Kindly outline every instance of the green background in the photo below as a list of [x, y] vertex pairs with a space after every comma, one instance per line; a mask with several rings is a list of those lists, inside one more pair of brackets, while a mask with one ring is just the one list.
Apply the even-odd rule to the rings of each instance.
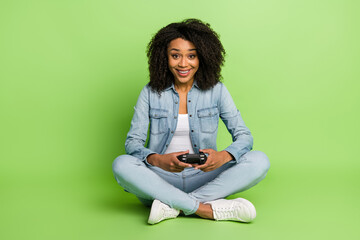
[[[0, 0], [0, 7], [0, 214], [0, 239], [255, 239], [360, 239], [360, 191], [359, 130], [360, 30], [359, 1], [343, 0], [306, 0], [291, 1], [279, 0], [195, 1], [158, 1], [74, 0], [52, 1], [30, 0], [26, 1]], [[244, 197], [253, 202], [257, 209], [257, 217], [253, 223], [218, 222], [191, 217], [181, 217], [152, 226], [146, 224], [149, 210], [141, 205], [134, 196], [126, 193], [115, 183], [111, 168], [113, 159], [124, 152], [124, 143], [138, 95], [148, 80], [146, 46], [153, 34], [163, 26], [187, 18], [198, 18], [209, 23], [219, 33], [227, 54], [223, 71], [224, 81], [254, 137], [254, 149], [264, 151], [270, 158], [271, 168], [266, 179], [252, 189], [230, 197]], [[222, 124], [218, 136], [218, 146], [221, 150], [231, 143], [231, 138]]]

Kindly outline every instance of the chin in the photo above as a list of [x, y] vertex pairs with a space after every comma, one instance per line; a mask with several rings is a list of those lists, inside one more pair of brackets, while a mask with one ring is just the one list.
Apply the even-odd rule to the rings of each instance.
[[179, 82], [183, 84], [187, 83], [192, 81], [192, 78], [185, 78], [187, 79], [181, 78], [176, 78], [177, 82]]

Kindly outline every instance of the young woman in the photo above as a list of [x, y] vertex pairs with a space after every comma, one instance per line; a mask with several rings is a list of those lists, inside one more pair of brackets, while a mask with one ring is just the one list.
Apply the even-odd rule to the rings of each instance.
[[[224, 62], [225, 51], [217, 35], [208, 24], [196, 19], [188, 19], [181, 22], [170, 24], [158, 31], [149, 43], [147, 52], [150, 76], [150, 81], [142, 90], [138, 99], [125, 144], [127, 155], [122, 155], [116, 158], [113, 164], [113, 171], [116, 180], [125, 190], [136, 195], [141, 202], [151, 207], [148, 223], [153, 224], [169, 218], [176, 218], [181, 210], [186, 215], [195, 214], [203, 218], [219, 220], [230, 220], [244, 222], [251, 222], [256, 216], [255, 206], [247, 200], [242, 198], [230, 200], [224, 198], [252, 187], [264, 178], [269, 168], [269, 161], [266, 155], [259, 151], [252, 151], [253, 139], [249, 130], [245, 125], [227, 89], [220, 81], [221, 76], [220, 72]], [[232, 144], [222, 151], [217, 151], [216, 140], [219, 118], [224, 122], [233, 140]], [[202, 165], [185, 163], [177, 159], [180, 154], [204, 152], [207, 156], [207, 161]], [[144, 146], [148, 137], [148, 144]], [[149, 123], [150, 131], [148, 136]]]

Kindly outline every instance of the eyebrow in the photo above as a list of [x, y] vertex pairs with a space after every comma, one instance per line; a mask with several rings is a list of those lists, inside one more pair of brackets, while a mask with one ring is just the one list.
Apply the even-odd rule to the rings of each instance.
[[[179, 49], [173, 48], [171, 49], [170, 50], [170, 51], [174, 50], [177, 51], [181, 51]], [[197, 49], [195, 49], [188, 49], [188, 51], [193, 51]]]

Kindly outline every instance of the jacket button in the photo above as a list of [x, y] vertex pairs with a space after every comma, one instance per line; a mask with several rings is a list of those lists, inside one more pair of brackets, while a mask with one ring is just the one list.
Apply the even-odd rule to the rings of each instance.
[[191, 102], [191, 100], [188, 100], [188, 102]]
[[189, 116], [190, 117], [192, 117], [191, 113]]
[[195, 147], [197, 147], [196, 143], [194, 146]]
[[175, 100], [175, 104], [178, 104], [177, 100], [176, 102]]
[[194, 130], [191, 130], [191, 132], [194, 132]]

